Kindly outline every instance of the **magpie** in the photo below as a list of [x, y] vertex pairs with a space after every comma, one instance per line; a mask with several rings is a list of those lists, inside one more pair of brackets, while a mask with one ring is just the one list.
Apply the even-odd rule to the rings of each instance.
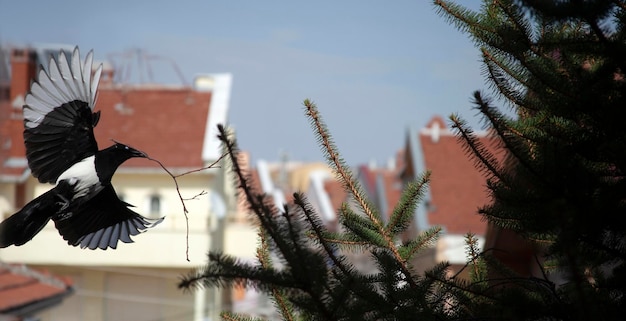
[[81, 62], [79, 48], [75, 47], [70, 59], [60, 50], [57, 60], [52, 56], [47, 70], [40, 66], [36, 81], [32, 82], [23, 107], [24, 127], [23, 134], [28, 164], [33, 176], [43, 183], [56, 184], [53, 188], [27, 204], [19, 211], [0, 223], [0, 248], [22, 245], [31, 240], [51, 219], [61, 235], [69, 245], [92, 249], [116, 249], [119, 240], [125, 243], [133, 242], [132, 237], [158, 224], [165, 218], [151, 219], [142, 216], [130, 209], [131, 205], [119, 199], [111, 183], [114, 173], [121, 164], [132, 157], [149, 158], [145, 153], [124, 144], [116, 142], [109, 147], [99, 151], [93, 130], [100, 118], [100, 111], [94, 112], [97, 89], [102, 69], [102, 63], [92, 74], [93, 50]]

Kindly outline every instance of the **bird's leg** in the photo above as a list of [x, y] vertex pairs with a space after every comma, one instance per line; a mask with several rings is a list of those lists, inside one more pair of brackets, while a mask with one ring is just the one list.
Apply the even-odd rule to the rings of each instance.
[[61, 208], [56, 212], [62, 212], [68, 208], [70, 203], [70, 200], [62, 195], [61, 194], [57, 194], [57, 197], [61, 199], [61, 201], [57, 201], [56, 204], [61, 206]]
[[57, 210], [55, 216], [54, 220], [64, 220], [69, 218], [72, 216], [72, 212], [65, 211], [69, 208], [71, 199], [65, 196], [61, 193], [57, 193], [56, 196], [59, 199], [55, 204], [61, 207]]
[[78, 183], [78, 180], [74, 178], [69, 178], [71, 179], [63, 180], [59, 181], [56, 187], [57, 192], [56, 197], [61, 200], [56, 202], [57, 206], [58, 205], [62, 207], [56, 213], [61, 213], [65, 211], [69, 206], [73, 196], [73, 190], [74, 186]]

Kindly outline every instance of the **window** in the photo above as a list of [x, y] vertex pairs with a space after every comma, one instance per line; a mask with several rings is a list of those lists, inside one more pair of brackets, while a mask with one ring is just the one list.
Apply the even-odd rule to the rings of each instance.
[[154, 216], [157, 216], [161, 214], [161, 199], [159, 195], [152, 195], [151, 197], [150, 195], [149, 208], [149, 213]]

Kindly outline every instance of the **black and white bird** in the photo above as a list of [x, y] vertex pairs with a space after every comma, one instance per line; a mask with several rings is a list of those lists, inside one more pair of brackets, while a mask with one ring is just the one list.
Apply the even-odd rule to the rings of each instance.
[[148, 157], [144, 153], [129, 146], [118, 143], [99, 151], [93, 131], [100, 118], [100, 111], [94, 112], [97, 89], [102, 69], [102, 65], [92, 74], [93, 52], [89, 52], [84, 61], [80, 60], [79, 49], [75, 48], [70, 60], [62, 50], [57, 58], [51, 57], [47, 71], [41, 68], [26, 97], [23, 109], [24, 123], [24, 139], [28, 164], [34, 177], [42, 183], [54, 183], [55, 187], [28, 203], [19, 211], [0, 223], [0, 249], [12, 245], [19, 246], [29, 241], [52, 219], [60, 234], [70, 245], [93, 249], [116, 248], [119, 240], [126, 243], [133, 242], [130, 238], [160, 223], [163, 219], [150, 219], [142, 216], [129, 209], [130, 205], [119, 199], [111, 183], [112, 177], [119, 166], [132, 157]]

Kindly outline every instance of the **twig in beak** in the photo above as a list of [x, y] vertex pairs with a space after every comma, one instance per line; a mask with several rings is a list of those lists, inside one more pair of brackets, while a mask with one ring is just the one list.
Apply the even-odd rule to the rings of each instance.
[[186, 221], [186, 259], [189, 263], [189, 225], [188, 210], [186, 207], [185, 200], [189, 200], [194, 199], [199, 196], [206, 194], [205, 190], [191, 198], [184, 199], [181, 194], [177, 178], [191, 173], [197, 172], [208, 169], [214, 168], [218, 168], [216, 165], [228, 154], [225, 153], [219, 157], [216, 161], [205, 167], [189, 171], [176, 175], [172, 174], [158, 159], [152, 158], [148, 156], [144, 153], [146, 159], [153, 161], [160, 165], [166, 172], [174, 181], [177, 193], [181, 202], [183, 207], [183, 211]]

